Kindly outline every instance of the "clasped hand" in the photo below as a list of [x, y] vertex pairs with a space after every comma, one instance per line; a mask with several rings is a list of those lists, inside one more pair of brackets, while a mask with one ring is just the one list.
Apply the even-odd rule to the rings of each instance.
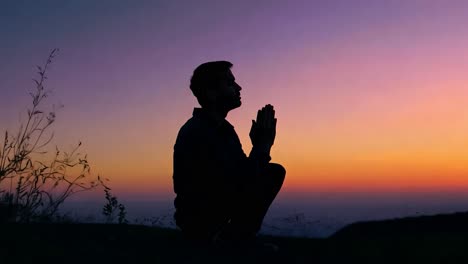
[[274, 142], [276, 134], [276, 126], [277, 120], [275, 117], [275, 112], [272, 105], [268, 104], [260, 110], [258, 110], [257, 117], [256, 121], [252, 119], [252, 126], [249, 134], [252, 144], [254, 148], [259, 148], [264, 149], [269, 152]]

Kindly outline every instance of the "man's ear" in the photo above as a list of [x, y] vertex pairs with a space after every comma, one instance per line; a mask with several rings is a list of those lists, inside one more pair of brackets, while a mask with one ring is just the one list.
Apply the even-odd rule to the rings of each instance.
[[204, 89], [203, 94], [204, 97], [206, 102], [211, 103], [216, 102], [217, 100], [218, 94], [215, 89], [206, 88], [208, 89]]

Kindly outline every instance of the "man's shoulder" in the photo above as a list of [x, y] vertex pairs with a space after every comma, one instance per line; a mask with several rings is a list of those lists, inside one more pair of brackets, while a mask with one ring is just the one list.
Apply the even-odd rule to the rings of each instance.
[[179, 135], [182, 134], [191, 134], [199, 132], [203, 130], [206, 130], [206, 125], [205, 127], [202, 121], [197, 118], [192, 117], [186, 121], [182, 126], [179, 131]]
[[177, 142], [199, 140], [203, 138], [208, 134], [209, 134], [209, 128], [203, 121], [198, 118], [192, 117], [184, 123], [180, 129], [177, 137]]

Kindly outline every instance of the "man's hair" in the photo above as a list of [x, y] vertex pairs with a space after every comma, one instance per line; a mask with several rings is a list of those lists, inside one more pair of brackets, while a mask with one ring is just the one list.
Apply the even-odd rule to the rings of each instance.
[[214, 61], [210, 62], [207, 62], [200, 65], [195, 69], [190, 81], [190, 88], [192, 92], [202, 107], [205, 104], [205, 100], [203, 91], [206, 89], [211, 89], [216, 87], [222, 77], [222, 73], [224, 73], [231, 69], [233, 65], [230, 61]]

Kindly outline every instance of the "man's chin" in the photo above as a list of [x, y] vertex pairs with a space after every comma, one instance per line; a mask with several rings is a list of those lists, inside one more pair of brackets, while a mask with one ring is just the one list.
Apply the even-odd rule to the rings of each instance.
[[236, 102], [233, 102], [231, 105], [230, 103], [229, 109], [232, 110], [238, 108], [242, 105], [242, 103], [240, 100]]
[[225, 100], [223, 104], [225, 109], [230, 110], [234, 110], [232, 109], [239, 108], [242, 104], [240, 96], [239, 98], [230, 98], [230, 100]]

